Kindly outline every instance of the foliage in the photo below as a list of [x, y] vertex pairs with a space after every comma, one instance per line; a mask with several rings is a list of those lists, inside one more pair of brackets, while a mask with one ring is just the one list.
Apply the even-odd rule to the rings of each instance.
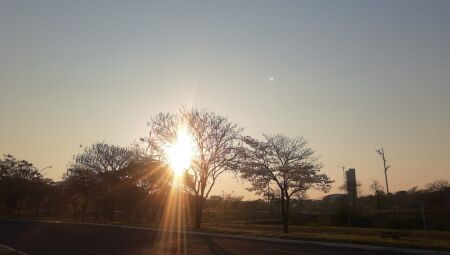
[[307, 146], [307, 140], [301, 137], [292, 138], [281, 135], [264, 135], [264, 139], [261, 141], [251, 137], [244, 137], [243, 140], [246, 146], [244, 153], [243, 162], [241, 166], [241, 176], [252, 183], [250, 190], [255, 191], [260, 194], [271, 189], [270, 183], [273, 182], [278, 190], [282, 209], [283, 227], [284, 232], [288, 232], [289, 205], [290, 198], [297, 193], [313, 188], [326, 192], [331, 188], [330, 184], [333, 182], [324, 174], [319, 173], [321, 166], [314, 154], [313, 150]]
[[37, 168], [33, 166], [33, 164], [25, 160], [19, 160], [7, 153], [0, 161], [0, 199], [6, 206], [6, 214], [9, 215], [16, 213], [20, 215], [24, 206], [27, 202], [35, 207], [35, 213], [38, 214], [40, 205], [47, 190], [46, 185], [51, 181], [44, 178]]

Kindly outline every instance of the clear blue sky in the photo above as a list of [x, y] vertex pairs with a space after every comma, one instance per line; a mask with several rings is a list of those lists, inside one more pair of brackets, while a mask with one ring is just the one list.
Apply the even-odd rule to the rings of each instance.
[[[245, 128], [246, 135], [260, 136], [263, 132], [305, 136], [313, 147], [322, 157], [323, 171], [336, 180], [336, 187], [342, 183], [342, 172], [335, 166], [342, 165], [357, 168], [357, 176], [367, 194], [371, 180], [383, 181], [382, 163], [374, 149], [384, 146], [392, 168], [390, 174], [391, 191], [405, 189], [441, 178], [450, 178], [450, 1], [414, 0], [399, 1], [190, 1], [163, 3], [144, 1], [5, 1], [0, 1], [0, 153], [13, 153], [16, 157], [30, 160], [40, 167], [54, 165], [47, 172], [48, 177], [59, 178], [81, 144], [86, 145], [100, 140], [125, 146], [147, 134], [146, 122], [157, 112], [175, 111], [183, 105], [205, 107], [227, 116]], [[217, 195], [223, 190], [237, 194], [246, 194], [241, 184], [225, 175], [214, 191]], [[312, 198], [323, 194], [312, 192]]]

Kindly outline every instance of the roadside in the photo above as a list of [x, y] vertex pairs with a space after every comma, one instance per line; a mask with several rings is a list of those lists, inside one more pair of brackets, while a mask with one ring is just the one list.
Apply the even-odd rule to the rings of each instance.
[[[277, 226], [269, 225], [226, 225], [222, 226], [206, 225], [200, 230], [190, 229], [186, 229], [187, 233], [195, 235], [209, 235], [219, 237], [254, 240], [259, 240], [271, 242], [301, 243], [333, 247], [343, 247], [372, 250], [379, 250], [401, 252], [413, 254], [450, 254], [450, 232], [440, 231], [435, 231], [428, 233], [428, 239], [424, 241], [418, 237], [424, 233], [417, 231], [405, 231], [411, 234], [398, 240], [387, 238], [383, 238], [377, 234], [390, 230], [386, 229], [342, 228], [344, 227], [310, 227], [294, 226], [291, 228], [292, 232], [287, 234], [276, 232]], [[41, 220], [29, 219], [27, 221], [33, 221], [51, 223], [80, 224], [104, 226], [109, 227], [140, 229], [152, 231], [161, 231], [176, 232], [176, 230], [170, 229], [161, 229], [154, 226], [142, 224], [133, 224], [117, 222], [109, 223], [69, 221]], [[24, 219], [8, 219], [21, 221]]]
[[246, 225], [242, 224], [230, 224], [226, 225], [205, 225], [204, 231], [217, 233], [221, 233], [273, 238], [296, 240], [306, 240], [344, 243], [361, 244], [391, 247], [437, 250], [450, 251], [450, 231], [444, 231], [403, 230], [395, 229], [365, 228], [337, 227], [313, 226], [290, 226], [290, 233], [280, 233], [280, 226], [268, 225], [250, 224]]

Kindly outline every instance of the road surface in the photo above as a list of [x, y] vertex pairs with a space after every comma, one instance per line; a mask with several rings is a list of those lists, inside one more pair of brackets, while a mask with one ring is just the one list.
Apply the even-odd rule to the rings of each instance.
[[336, 255], [343, 254], [347, 255], [366, 254], [370, 255], [389, 254], [405, 254], [383, 251], [363, 250], [354, 248], [330, 247], [320, 245], [283, 243], [212, 236], [189, 234], [185, 235], [147, 230], [83, 224], [52, 223], [25, 221], [10, 221], [0, 220], [0, 243], [30, 255], [42, 255], [63, 254], [67, 255], [78, 254], [97, 254], [144, 255], [151, 254], [164, 255], [173, 254], [200, 255], [217, 254], [222, 255], [245, 254], [258, 255], [262, 254], [299, 255], [322, 255], [331, 254]]

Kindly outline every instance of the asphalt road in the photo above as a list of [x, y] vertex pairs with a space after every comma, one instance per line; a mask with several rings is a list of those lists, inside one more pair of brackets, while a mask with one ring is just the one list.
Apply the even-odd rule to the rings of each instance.
[[201, 255], [218, 254], [230, 255], [235, 254], [246, 254], [257, 255], [261, 254], [302, 255], [320, 255], [331, 254], [336, 255], [343, 254], [347, 255], [358, 254], [405, 254], [391, 252], [331, 247], [307, 244], [292, 244], [219, 237], [192, 235], [178, 236], [172, 233], [165, 233], [140, 229], [131, 229], [103, 226], [21, 221], [0, 221], [0, 244], [7, 245], [30, 255], [75, 254], [119, 254], [123, 255], [127, 254], [136, 255], [159, 254], [163, 255], [170, 254], [184, 254], [189, 255], [197, 254]]

